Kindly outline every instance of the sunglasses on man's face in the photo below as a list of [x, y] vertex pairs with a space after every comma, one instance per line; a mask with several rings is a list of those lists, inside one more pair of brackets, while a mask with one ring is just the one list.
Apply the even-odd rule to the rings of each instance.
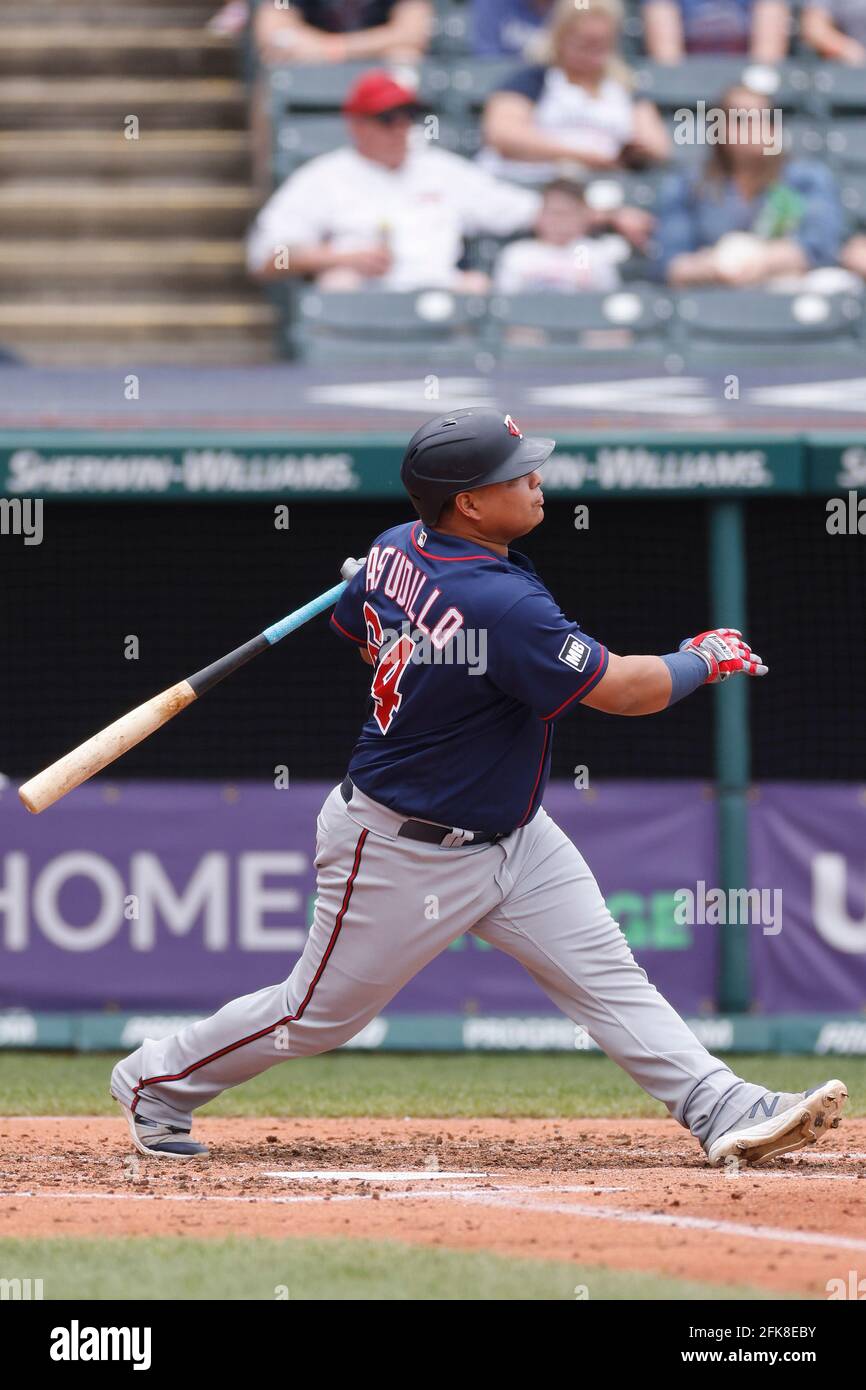
[[376, 114], [373, 118], [380, 124], [389, 127], [411, 123], [415, 115], [415, 107], [397, 107]]

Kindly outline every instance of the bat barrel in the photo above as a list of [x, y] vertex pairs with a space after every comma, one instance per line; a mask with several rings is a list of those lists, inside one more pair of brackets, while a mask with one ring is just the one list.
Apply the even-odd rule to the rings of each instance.
[[79, 786], [153, 733], [196, 699], [241, 666], [294, 630], [335, 604], [346, 587], [346, 582], [364, 563], [350, 558], [340, 568], [345, 580], [289, 615], [237, 649], [131, 711], [19, 787], [19, 797], [28, 811], [37, 814]]
[[28, 781], [19, 788], [19, 797], [27, 810], [37, 814], [86, 781], [146, 738], [196, 699], [196, 693], [185, 679], [129, 712]]

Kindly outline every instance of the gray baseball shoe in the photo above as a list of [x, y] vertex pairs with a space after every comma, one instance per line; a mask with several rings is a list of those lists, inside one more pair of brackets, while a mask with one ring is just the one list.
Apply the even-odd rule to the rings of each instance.
[[711, 1143], [706, 1155], [711, 1166], [718, 1166], [731, 1156], [746, 1164], [759, 1164], [814, 1143], [840, 1124], [840, 1116], [848, 1096], [847, 1087], [835, 1078], [812, 1090], [801, 1093], [766, 1093], [737, 1123]]
[[187, 1130], [135, 1115], [124, 1103], [117, 1100], [126, 1118], [133, 1144], [138, 1151], [145, 1155], [163, 1158], [184, 1159], [209, 1156], [207, 1146], [191, 1140]]

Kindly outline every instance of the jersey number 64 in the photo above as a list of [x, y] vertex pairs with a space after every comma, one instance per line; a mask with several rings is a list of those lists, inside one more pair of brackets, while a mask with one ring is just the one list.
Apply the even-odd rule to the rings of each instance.
[[404, 672], [412, 656], [415, 644], [409, 636], [404, 634], [391, 644], [385, 653], [380, 653], [384, 635], [379, 616], [369, 603], [365, 603], [363, 611], [367, 628], [367, 649], [375, 668], [371, 691], [374, 707], [374, 719], [383, 734], [387, 733], [402, 702], [403, 696], [400, 686]]

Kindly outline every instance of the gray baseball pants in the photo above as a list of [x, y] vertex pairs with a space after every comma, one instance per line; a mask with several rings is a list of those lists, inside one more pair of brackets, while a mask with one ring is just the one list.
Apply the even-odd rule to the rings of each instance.
[[739, 1079], [724, 1062], [710, 1054], [639, 968], [582, 855], [542, 808], [529, 824], [494, 844], [448, 848], [396, 837], [403, 818], [355, 789], [348, 806], [336, 787], [327, 798], [317, 821], [317, 903], [305, 950], [286, 981], [233, 1000], [212, 1016], [161, 1040], [149, 1040], [114, 1068], [111, 1093], [144, 1116], [189, 1129], [193, 1111], [226, 1090], [287, 1059], [326, 1052], [348, 1041], [379, 1014], [401, 987], [454, 940], [469, 931], [520, 961], [560, 1010], [586, 1030], [600, 1048], [706, 1146], [739, 1119], [767, 1090]]

